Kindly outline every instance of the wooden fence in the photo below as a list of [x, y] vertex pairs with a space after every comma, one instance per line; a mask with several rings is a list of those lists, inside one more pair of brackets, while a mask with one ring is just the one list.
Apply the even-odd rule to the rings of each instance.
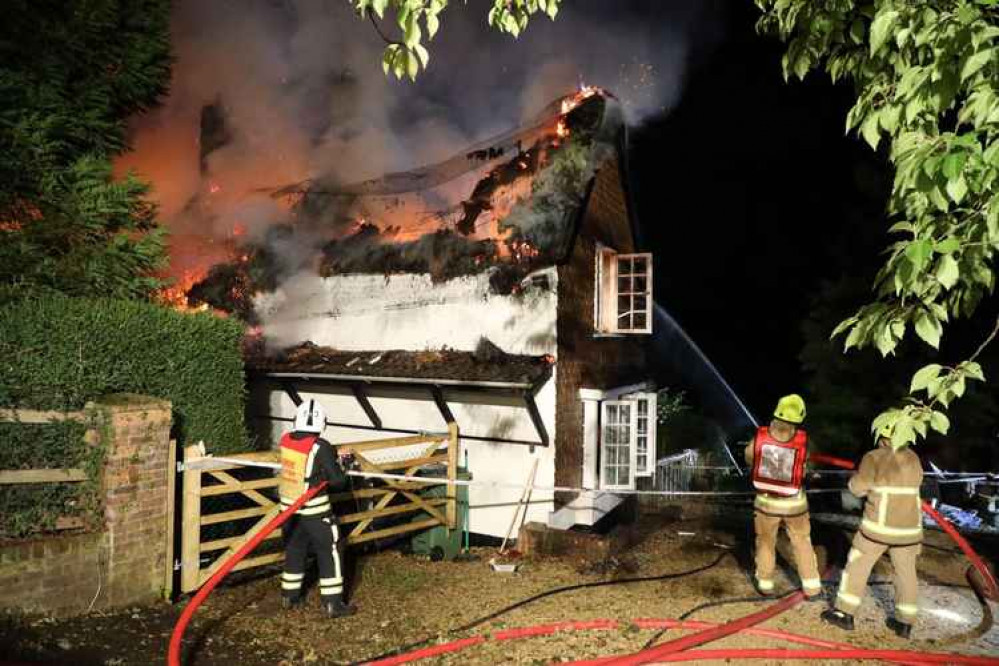
[[[273, 451], [226, 456], [249, 464], [212, 460], [197, 445], [184, 450], [181, 537], [181, 591], [191, 592], [203, 585], [241, 546], [262, 530], [281, 510], [276, 493], [279, 478], [268, 475], [264, 478], [251, 472], [253, 463], [278, 463], [280, 453]], [[455, 486], [449, 483], [444, 498], [425, 498], [419, 494], [426, 484], [393, 480], [378, 480], [372, 486], [329, 495], [334, 503], [355, 502], [356, 511], [350, 513], [338, 512], [340, 525], [355, 525], [347, 535], [347, 544], [355, 544], [435, 527], [457, 528], [457, 495]], [[459, 456], [458, 426], [452, 423], [446, 433], [338, 444], [337, 451], [353, 453], [362, 471], [410, 476], [426, 465], [446, 464], [448, 480], [456, 480]], [[203, 514], [203, 498], [238, 496], [251, 506]], [[396, 448], [422, 446], [416, 456], [401, 460], [377, 463], [372, 460], [371, 452]], [[246, 558], [235, 567], [237, 571], [279, 562], [284, 555], [280, 552], [270, 552]], [[253, 524], [241, 534], [205, 539], [203, 527], [227, 524], [228, 531], [241, 530], [239, 522], [254, 518]], [[387, 527], [374, 528], [378, 519], [422, 511], [427, 517]], [[281, 537], [277, 530], [264, 541]]]
[[[67, 421], [90, 424], [82, 440], [90, 446], [99, 442], [99, 434], [93, 426], [94, 416], [93, 412], [87, 410], [66, 412], [62, 411], [48, 411], [17, 409], [0, 409], [0, 421], [30, 425], [45, 424]], [[47, 468], [49, 469], [0, 470], [0, 485], [40, 484], [57, 483], [76, 483], [86, 481], [88, 476], [85, 470], [77, 468]], [[61, 516], [56, 519], [54, 526], [56, 530], [78, 529], [84, 526], [84, 519], [73, 516]]]

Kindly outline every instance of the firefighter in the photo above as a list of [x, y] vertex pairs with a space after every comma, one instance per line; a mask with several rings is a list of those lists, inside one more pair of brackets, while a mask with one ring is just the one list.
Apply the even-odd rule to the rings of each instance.
[[357, 609], [344, 603], [344, 584], [339, 531], [328, 493], [343, 490], [347, 484], [347, 477], [338, 461], [334, 447], [321, 437], [326, 424], [326, 415], [323, 407], [312, 399], [298, 405], [293, 430], [282, 437], [280, 444], [281, 464], [279, 491], [282, 507], [288, 507], [306, 491], [324, 481], [329, 485], [306, 503], [284, 524], [285, 560], [282, 576], [282, 601], [285, 608], [295, 607], [303, 601], [302, 589], [307, 555], [310, 550], [315, 554], [319, 571], [319, 587], [322, 607], [329, 617], [351, 616]]
[[757, 492], [754, 503], [755, 551], [755, 587], [761, 595], [768, 596], [773, 595], [776, 542], [779, 529], [783, 523], [791, 542], [795, 563], [804, 593], [810, 599], [818, 598], [822, 591], [815, 553], [810, 538], [810, 518], [803, 482], [808, 443], [806, 431], [801, 427], [806, 413], [804, 401], [799, 395], [793, 394], [780, 398], [769, 426], [760, 426], [753, 440], [746, 448], [745, 458], [751, 470], [752, 482]]
[[823, 619], [844, 629], [853, 630], [854, 615], [860, 606], [872, 568], [884, 553], [888, 553], [895, 572], [895, 617], [888, 619], [887, 624], [898, 636], [909, 639], [917, 614], [918, 584], [916, 570], [916, 560], [921, 551], [922, 531], [921, 501], [919, 491], [923, 475], [919, 457], [906, 443], [897, 443], [892, 440], [892, 428], [886, 427], [877, 432], [877, 447], [864, 456], [857, 471], [850, 480], [848, 486], [851, 493], [866, 500], [860, 528], [854, 536], [833, 608], [822, 613]]

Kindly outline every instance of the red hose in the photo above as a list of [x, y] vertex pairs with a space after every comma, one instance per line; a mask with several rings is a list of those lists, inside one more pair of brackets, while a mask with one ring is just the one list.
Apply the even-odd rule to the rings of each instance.
[[855, 465], [852, 461], [842, 458], [816, 452], [809, 455], [809, 461], [811, 462], [828, 464], [845, 469], [854, 469]]
[[656, 661], [662, 661], [664, 657], [713, 641], [720, 639], [765, 621], [795, 606], [804, 599], [804, 592], [798, 591], [784, 599], [770, 605], [765, 609], [730, 622], [693, 634], [681, 637], [631, 655], [625, 655], [603, 663], [615, 666], [636, 666]]
[[168, 666], [180, 666], [180, 657], [182, 637], [194, 613], [223, 578], [249, 553], [272, 532], [284, 523], [305, 503], [326, 486], [326, 481], [306, 491], [290, 506], [277, 515], [223, 564], [198, 591], [187, 605], [176, 623], [170, 640], [167, 659]]
[[[774, 649], [770, 656], [758, 655], [758, 649], [706, 650], [692, 651], [688, 659], [729, 658], [800, 658], [858, 659], [869, 658], [916, 666], [936, 663], [995, 664], [998, 660], [945, 653], [926, 653], [911, 651], [882, 651], [860, 650], [848, 644], [824, 640], [774, 629], [748, 627], [743, 631], [747, 634], [789, 641], [826, 650], [835, 650], [834, 656], [810, 657], [816, 651], [797, 651]], [[490, 636], [478, 636], [457, 640], [372, 662], [367, 662], [366, 666], [396, 666], [443, 654], [453, 653], [490, 641], [514, 640], [538, 636], [549, 636], [561, 631], [596, 629], [614, 629], [622, 626], [618, 620], [598, 619], [587, 621], [570, 621], [516, 628], [497, 632]], [[639, 629], [673, 628], [678, 629], [709, 629], [720, 625], [704, 621], [642, 618], [631, 623]], [[609, 663], [618, 657], [612, 656], [590, 660], [573, 662], [577, 665], [595, 666]], [[663, 661], [677, 661], [686, 660], [676, 654], [665, 657]]]
[[932, 507], [930, 503], [924, 500], [922, 504], [923, 511], [929, 515], [951, 538], [959, 547], [974, 567], [981, 575], [984, 582], [988, 589], [981, 592], [986, 596], [999, 601], [999, 585], [986, 564], [954, 526]]

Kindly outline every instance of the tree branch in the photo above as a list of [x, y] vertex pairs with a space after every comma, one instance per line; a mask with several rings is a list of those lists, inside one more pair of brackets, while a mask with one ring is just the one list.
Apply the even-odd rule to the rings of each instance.
[[990, 334], [981, 344], [969, 359], [969, 361], [975, 361], [982, 352], [996, 337], [999, 332], [999, 317], [997, 320]]
[[367, 13], [368, 17], [373, 27], [377, 33], [383, 40], [386, 44], [391, 45], [401, 45], [402, 42], [394, 40], [390, 40], [382, 31], [380, 27], [376, 21], [374, 15], [371, 13]]

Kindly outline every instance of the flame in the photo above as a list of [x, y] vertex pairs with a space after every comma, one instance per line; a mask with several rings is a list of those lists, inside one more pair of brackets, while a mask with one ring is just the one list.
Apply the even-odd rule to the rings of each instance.
[[557, 122], [556, 127], [556, 133], [559, 138], [565, 138], [569, 135], [569, 131], [566, 125], [565, 117], [560, 117]]
[[172, 285], [159, 290], [156, 295], [156, 300], [166, 306], [182, 312], [203, 312], [209, 309], [207, 303], [196, 306], [189, 305], [187, 294], [190, 289], [207, 275], [207, 269], [184, 271], [180, 278], [176, 279]]
[[211, 194], [215, 194], [221, 191], [221, 186], [217, 183], [212, 182], [214, 183], [210, 183], [209, 188], [209, 193]]

